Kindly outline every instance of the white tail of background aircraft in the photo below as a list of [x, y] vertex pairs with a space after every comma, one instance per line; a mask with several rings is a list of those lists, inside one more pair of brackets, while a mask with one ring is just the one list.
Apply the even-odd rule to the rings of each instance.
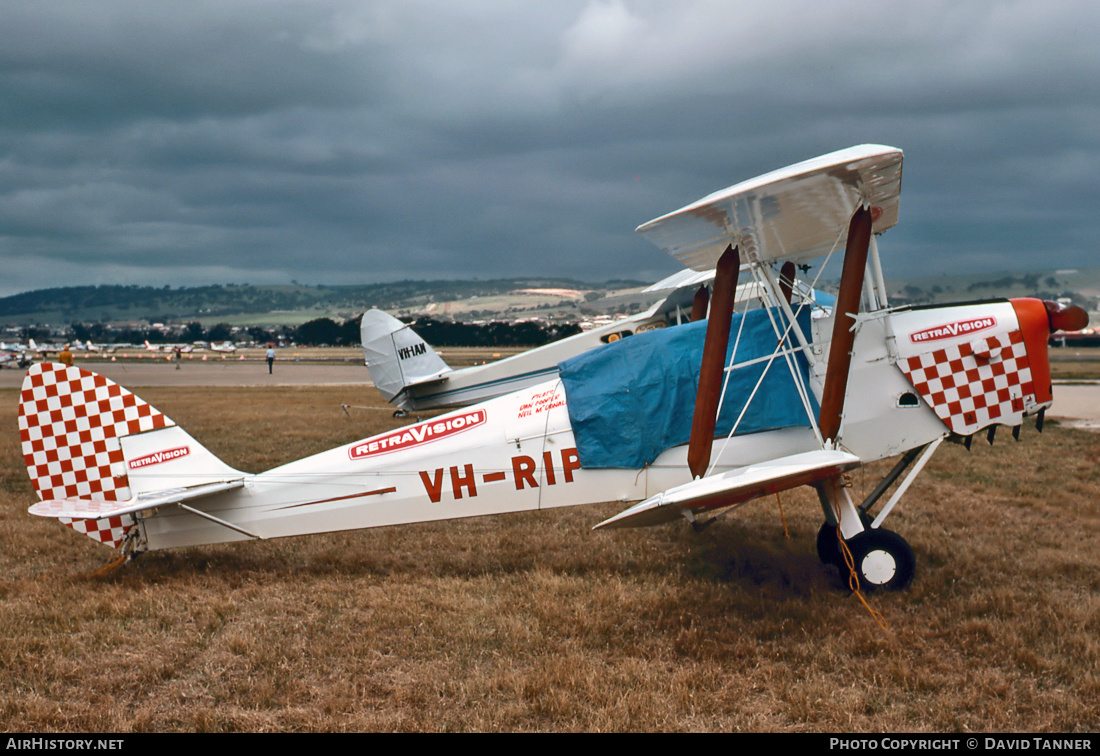
[[[469, 405], [541, 383], [556, 376], [560, 362], [589, 350], [639, 334], [687, 323], [704, 317], [709, 293], [707, 289], [714, 277], [714, 270], [706, 272], [681, 271], [647, 288], [644, 292], [669, 291], [667, 296], [643, 312], [489, 364], [453, 370], [413, 328], [381, 310], [373, 309], [363, 314], [361, 334], [365, 360], [373, 381], [385, 399], [400, 410], [411, 411]], [[819, 314], [827, 311], [834, 298], [795, 283], [795, 293], [797, 300], [817, 304]], [[756, 283], [747, 283], [737, 288], [736, 304], [757, 303], [762, 292]]]
[[361, 324], [361, 337], [365, 360], [375, 386], [387, 401], [403, 408], [411, 408], [409, 399], [402, 395], [408, 388], [430, 383], [437, 383], [453, 371], [439, 356], [413, 329], [396, 318], [380, 310], [372, 309], [364, 313]]

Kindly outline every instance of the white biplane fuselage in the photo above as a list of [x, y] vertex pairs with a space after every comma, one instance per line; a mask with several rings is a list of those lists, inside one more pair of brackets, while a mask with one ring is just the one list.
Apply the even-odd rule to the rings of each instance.
[[[1053, 328], [1078, 317], [1037, 299], [990, 302], [941, 307], [889, 309], [872, 232], [880, 233], [896, 221], [902, 153], [892, 148], [866, 146], [836, 153], [739, 185], [640, 228], [686, 263], [717, 271], [709, 321], [639, 334], [562, 363], [560, 375], [543, 383], [256, 474], [244, 474], [225, 465], [169, 419], [118, 385], [88, 371], [45, 363], [29, 370], [20, 403], [20, 428], [28, 470], [42, 500], [31, 513], [57, 517], [98, 540], [131, 552], [257, 538], [269, 538], [614, 501], [640, 502], [600, 525], [611, 527], [646, 525], [699, 515], [797, 485], [817, 488], [826, 520], [817, 544], [823, 561], [836, 562], [834, 533], [844, 536], [864, 584], [903, 587], [912, 575], [913, 552], [881, 523], [942, 439], [1004, 425], [1019, 428], [1025, 415], [1041, 414], [1052, 402], [1046, 342]], [[845, 272], [835, 309], [810, 319], [777, 277], [774, 266], [845, 248]], [[904, 457], [870, 498], [857, 506], [842, 484], [842, 474], [860, 465], [900, 454]], [[713, 336], [733, 306], [739, 267], [748, 272], [761, 293], [763, 307], [726, 318], [726, 336]], [[778, 210], [792, 195], [804, 209], [807, 195], [831, 210], [833, 220], [801, 223]], [[867, 510], [911, 467], [871, 525]], [[772, 202], [766, 219], [752, 216], [763, 194]], [[603, 388], [609, 377], [627, 382]], [[718, 410], [701, 410], [712, 399]]]
[[[553, 381], [312, 456], [258, 475], [244, 476], [244, 489], [216, 495], [205, 502], [203, 510], [264, 538], [551, 508], [606, 501], [641, 501], [692, 480], [686, 463], [687, 445], [669, 448], [642, 470], [585, 469], [580, 462], [561, 380]], [[894, 456], [945, 437], [949, 430], [886, 352], [883, 317], [860, 320], [850, 384], [859, 401], [849, 401], [842, 431], [843, 449], [865, 463]], [[711, 474], [715, 474], [822, 449], [810, 424], [716, 441]], [[245, 539], [249, 536], [180, 510], [142, 520], [149, 549]], [[895, 313], [890, 318], [896, 331], [904, 335], [990, 317], [1007, 333], [1018, 328], [1014, 306], [1009, 302]], [[185, 455], [128, 474], [137, 487], [173, 476], [177, 466], [184, 481], [190, 460]], [[190, 441], [173, 441], [174, 428], [150, 433], [128, 458]], [[936, 340], [938, 347], [947, 348], [975, 340], [973, 333]], [[830, 332], [832, 319], [813, 320], [816, 345]], [[1002, 417], [1010, 426], [1022, 423], [1023, 407]], [[810, 381], [819, 404], [823, 372]], [[825, 345], [816, 364], [826, 364], [828, 355]], [[1035, 414], [1043, 405], [1032, 401], [1026, 409]]]

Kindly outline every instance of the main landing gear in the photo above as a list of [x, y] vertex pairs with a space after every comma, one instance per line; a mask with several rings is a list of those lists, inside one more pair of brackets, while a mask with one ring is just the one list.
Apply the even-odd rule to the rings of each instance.
[[[881, 527], [871, 527], [876, 518], [881, 524], [944, 439], [942, 437], [924, 445], [908, 450], [858, 507], [853, 504], [846, 488], [819, 486], [818, 493], [827, 521], [820, 529], [817, 538], [818, 555], [822, 563], [836, 565], [845, 579], [851, 571], [847, 560], [841, 549], [837, 520], [845, 521], [843, 530], [849, 534], [845, 542], [862, 590], [888, 589], [900, 591], [909, 585], [915, 574], [915, 557], [911, 547], [899, 534]], [[908, 469], [906, 475], [875, 519], [868, 511]], [[861, 527], [857, 529], [855, 520], [857, 516]]]
[[[882, 528], [870, 528], [869, 523], [865, 523], [865, 529], [846, 541], [862, 590], [870, 591], [878, 589], [901, 590], [909, 585], [915, 573], [915, 556], [909, 544], [898, 533]], [[817, 539], [818, 556], [823, 563], [836, 565], [844, 577], [849, 571], [848, 563], [841, 552], [836, 526], [825, 522], [819, 531]]]

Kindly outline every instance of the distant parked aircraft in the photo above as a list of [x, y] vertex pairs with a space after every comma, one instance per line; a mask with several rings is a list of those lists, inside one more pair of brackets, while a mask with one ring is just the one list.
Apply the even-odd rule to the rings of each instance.
[[[386, 400], [398, 408], [396, 413], [469, 405], [544, 382], [558, 376], [558, 363], [586, 351], [638, 334], [694, 321], [703, 317], [709, 296], [706, 287], [714, 280], [714, 271], [699, 272], [688, 270], [673, 275], [647, 288], [645, 292], [672, 291], [667, 297], [641, 313], [493, 363], [456, 370], [451, 368], [413, 328], [381, 310], [373, 309], [363, 314], [361, 333], [365, 361], [375, 385]], [[795, 282], [796, 299], [827, 312], [835, 298]], [[737, 288], [737, 303], [757, 300], [761, 295], [760, 286], [753, 281]]]

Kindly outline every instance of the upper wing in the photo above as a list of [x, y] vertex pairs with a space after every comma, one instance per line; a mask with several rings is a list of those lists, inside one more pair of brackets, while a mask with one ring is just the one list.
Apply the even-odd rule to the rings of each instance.
[[829, 450], [819, 450], [789, 456], [739, 468], [717, 475], [701, 478], [651, 497], [594, 527], [640, 527], [670, 522], [680, 517], [685, 510], [696, 511], [730, 506], [764, 495], [818, 482], [859, 466], [859, 458], [846, 452]]
[[712, 270], [728, 245], [738, 246], [742, 261], [809, 260], [844, 246], [850, 217], [859, 206], [871, 207], [874, 233], [881, 233], [897, 223], [902, 165], [902, 150], [882, 145], [863, 145], [831, 153], [754, 178], [715, 193], [681, 209], [641, 225], [636, 231], [695, 271]]

